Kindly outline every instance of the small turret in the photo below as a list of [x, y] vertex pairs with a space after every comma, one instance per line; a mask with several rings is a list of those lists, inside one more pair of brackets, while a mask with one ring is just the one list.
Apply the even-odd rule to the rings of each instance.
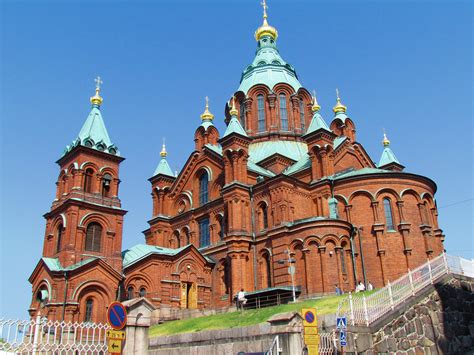
[[161, 159], [153, 175], [153, 177], [160, 174], [165, 175], [172, 177], [175, 177], [166, 159], [167, 155], [166, 146], [165, 147], [165, 142], [163, 142], [162, 149], [160, 153]]
[[386, 135], [385, 131], [382, 142], [382, 143], [384, 147], [378, 166], [378, 168], [388, 170], [399, 171], [403, 171], [404, 167], [399, 161], [389, 146], [390, 146], [390, 142]]

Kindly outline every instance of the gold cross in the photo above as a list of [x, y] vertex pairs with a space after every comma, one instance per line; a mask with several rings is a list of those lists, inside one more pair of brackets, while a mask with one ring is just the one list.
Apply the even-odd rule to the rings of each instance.
[[100, 90], [101, 84], [103, 84], [103, 82], [100, 77], [101, 76], [97, 76], [97, 78], [93, 80], [96, 82], [96, 89]]
[[263, 7], [264, 14], [263, 16], [265, 20], [267, 17], [267, 13], [266, 11], [268, 7], [266, 3], [266, 0], [264, 0], [261, 3], [262, 7]]

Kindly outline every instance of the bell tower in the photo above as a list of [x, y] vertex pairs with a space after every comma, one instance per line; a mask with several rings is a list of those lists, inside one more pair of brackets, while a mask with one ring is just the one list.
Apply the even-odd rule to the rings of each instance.
[[121, 202], [118, 196], [119, 186], [119, 167], [124, 158], [120, 156], [118, 149], [111, 141], [104, 123], [100, 109], [103, 99], [100, 95], [102, 81], [99, 76], [96, 80], [96, 93], [90, 100], [92, 105], [91, 110], [78, 136], [65, 150], [62, 156], [57, 162], [60, 168], [59, 176], [57, 181], [56, 197], [49, 212], [45, 214], [46, 224], [43, 253], [43, 257], [55, 259], [63, 269], [93, 258], [100, 258], [117, 271], [121, 273], [122, 263], [121, 253], [123, 216], [127, 212], [121, 208]]

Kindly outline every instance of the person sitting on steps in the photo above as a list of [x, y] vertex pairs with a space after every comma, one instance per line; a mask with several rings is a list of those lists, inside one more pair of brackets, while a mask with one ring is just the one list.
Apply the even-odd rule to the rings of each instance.
[[243, 287], [238, 294], [237, 298], [238, 304], [238, 308], [239, 308], [243, 310], [245, 305], [247, 302], [247, 298], [245, 298], [245, 293]]

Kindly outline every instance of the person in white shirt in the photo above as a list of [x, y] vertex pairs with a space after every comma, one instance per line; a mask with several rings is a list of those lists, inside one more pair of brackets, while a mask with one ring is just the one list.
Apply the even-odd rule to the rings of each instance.
[[368, 283], [367, 289], [368, 291], [372, 291], [374, 288], [374, 287], [369, 280]]
[[360, 292], [365, 291], [365, 285], [361, 282], [363, 281], [359, 281], [358, 286], [357, 284], [355, 292]]
[[247, 303], [247, 299], [245, 297], [245, 293], [243, 287], [238, 294], [237, 298], [239, 307], [243, 309], [244, 305]]

